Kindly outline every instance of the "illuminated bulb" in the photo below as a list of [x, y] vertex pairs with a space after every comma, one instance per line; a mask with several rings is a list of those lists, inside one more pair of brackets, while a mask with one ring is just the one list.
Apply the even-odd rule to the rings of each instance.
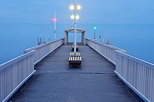
[[57, 22], [57, 18], [53, 18], [53, 20], [52, 18], [53, 22]]
[[95, 30], [98, 28], [95, 26], [92, 28]]
[[70, 18], [73, 20], [76, 19], [76, 20], [80, 19], [80, 16], [78, 15], [75, 16], [73, 15], [72, 14]]
[[75, 9], [74, 5], [70, 5], [70, 10], [74, 10]]
[[75, 17], [74, 15], [71, 15], [71, 18], [72, 20], [76, 18]]
[[77, 10], [81, 10], [81, 6], [79, 4], [77, 7]]
[[80, 17], [79, 15], [76, 15], [76, 16], [77, 21]]

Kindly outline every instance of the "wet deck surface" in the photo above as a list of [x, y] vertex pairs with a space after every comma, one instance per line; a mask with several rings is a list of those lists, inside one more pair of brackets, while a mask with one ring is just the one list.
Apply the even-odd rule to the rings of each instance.
[[102, 57], [90, 48], [87, 46], [79, 46], [79, 51], [81, 54], [83, 60], [82, 67], [80, 68], [69, 68], [68, 63], [69, 52], [71, 51], [71, 47], [69, 46], [63, 46], [58, 49], [49, 55], [41, 62], [37, 65], [35, 66], [36, 72], [33, 77], [28, 80], [24, 85], [10, 100], [10, 101], [15, 102], [139, 102], [143, 101], [127, 87], [114, 73], [114, 69], [115, 67]]

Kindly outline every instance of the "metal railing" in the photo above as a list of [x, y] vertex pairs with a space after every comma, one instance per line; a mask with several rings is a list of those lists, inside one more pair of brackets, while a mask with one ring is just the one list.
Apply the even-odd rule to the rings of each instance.
[[101, 39], [90, 39], [92, 40], [99, 43], [103, 44], [112, 45], [112, 39], [103, 38]]
[[19, 88], [23, 85], [25, 81], [31, 77], [35, 72], [34, 67], [34, 55], [35, 51], [31, 51], [31, 52], [24, 54], [12, 60], [1, 65], [0, 66], [0, 102], [6, 102]]
[[110, 45], [106, 44], [102, 44], [89, 39], [86, 39], [86, 43], [92, 48], [95, 50], [104, 57], [115, 65], [116, 65], [116, 54], [115, 50], [118, 50], [122, 52], [123, 53], [128, 53], [126, 51], [116, 47], [114, 47]]
[[103, 44], [98, 43], [89, 39], [86, 39], [87, 44], [96, 51], [103, 56], [108, 60], [111, 62], [116, 65], [116, 70], [114, 71], [119, 78], [125, 83], [139, 96], [145, 101], [148, 102], [154, 102], [154, 64], [149, 63], [140, 59], [133, 57], [127, 54], [125, 50], [120, 49], [109, 45]]
[[35, 50], [34, 60], [34, 64], [36, 64], [40, 61], [50, 53], [59, 47], [64, 43], [64, 38], [59, 40], [54, 41], [44, 44], [34, 47], [30, 48], [25, 50], [24, 53], [31, 52], [29, 51]]
[[26, 53], [12, 60], [1, 65], [0, 66], [0, 102], [7, 102], [10, 97], [28, 80], [35, 72], [34, 67], [34, 65], [40, 61], [49, 54], [53, 51], [59, 47], [64, 43], [64, 39], [62, 39], [55, 41], [51, 42], [38, 46], [31, 48], [28, 49], [23, 52]]
[[126, 54], [124, 54], [118, 51], [116, 51], [116, 68], [115, 72], [123, 81], [124, 82], [135, 92], [145, 101], [148, 102], [154, 102], [154, 65], [139, 59]]

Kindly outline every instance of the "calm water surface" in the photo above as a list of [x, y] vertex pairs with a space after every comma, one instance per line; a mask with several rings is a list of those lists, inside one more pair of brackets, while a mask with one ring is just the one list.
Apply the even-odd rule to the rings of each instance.
[[[97, 37], [98, 39], [98, 35], [102, 35], [103, 38], [112, 38], [113, 44], [115, 46], [125, 49], [129, 54], [144, 60], [154, 63], [154, 25], [150, 24], [84, 24], [86, 25], [82, 24], [77, 27], [85, 29], [87, 33], [86, 34], [87, 38], [93, 38], [93, 26], [97, 26], [97, 32], [96, 30]], [[37, 44], [37, 38], [40, 37], [49, 38], [53, 38], [53, 25], [49, 24], [0, 24], [0, 41], [1, 39], [0, 46], [0, 64], [20, 55], [23, 53], [24, 49], [34, 46]], [[57, 27], [57, 38], [62, 38], [64, 35], [64, 30], [73, 26], [69, 25], [58, 24]], [[73, 41], [73, 35], [72, 33], [69, 37], [69, 41]], [[78, 36], [78, 40], [81, 40], [79, 34]]]

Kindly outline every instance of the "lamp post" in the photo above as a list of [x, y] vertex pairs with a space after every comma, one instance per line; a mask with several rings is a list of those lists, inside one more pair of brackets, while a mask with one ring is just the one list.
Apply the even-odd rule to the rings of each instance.
[[71, 15], [71, 18], [74, 22], [74, 53], [76, 53], [76, 34], [77, 32], [76, 30], [77, 26], [76, 28], [77, 24], [77, 20], [81, 17], [77, 14], [77, 10], [78, 12], [81, 8], [81, 6], [77, 4], [77, 0], [74, 0], [74, 5], [72, 5], [70, 6], [70, 10], [74, 11], [74, 13], [75, 14]]
[[96, 31], [97, 27], [95, 26], [93, 27], [94, 31], [94, 42], [96, 38]]
[[99, 36], [99, 41], [101, 44], [101, 33]]
[[53, 19], [54, 25], [54, 40], [56, 40], [56, 25], [57, 23], [56, 12]]

